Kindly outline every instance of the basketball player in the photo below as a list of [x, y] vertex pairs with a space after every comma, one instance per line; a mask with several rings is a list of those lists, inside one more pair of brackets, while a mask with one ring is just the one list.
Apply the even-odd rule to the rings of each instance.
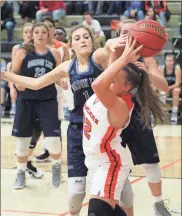
[[172, 111], [171, 122], [172, 122], [176, 123], [178, 118], [177, 117], [179, 103], [179, 99], [181, 91], [180, 84], [181, 84], [182, 76], [180, 67], [177, 65], [175, 65], [175, 56], [173, 55], [168, 54], [167, 56], [166, 54], [165, 65], [164, 67], [160, 69], [162, 74], [163, 74], [168, 83], [169, 87], [169, 91], [173, 92], [172, 93]]
[[[125, 148], [127, 143], [130, 150], [132, 157], [134, 165], [138, 165], [142, 164], [144, 168], [146, 175], [149, 187], [151, 191], [153, 198], [154, 203], [153, 208], [156, 216], [171, 216], [171, 215], [165, 206], [162, 196], [162, 181], [161, 172], [159, 166], [159, 155], [157, 149], [156, 143], [154, 137], [153, 131], [151, 128], [145, 127], [145, 123], [142, 121], [140, 113], [141, 107], [134, 98], [135, 107], [132, 114], [130, 123], [127, 128], [123, 131], [121, 136], [122, 140], [122, 144]], [[147, 68], [147, 70], [150, 80], [155, 87], [167, 93], [168, 91], [168, 86], [166, 81], [163, 76], [161, 76], [160, 72], [154, 58], [150, 57], [150, 58], [143, 58], [145, 65], [141, 62], [134, 63], [141, 69]], [[127, 193], [132, 191], [128, 189], [124, 189], [122, 193], [121, 199], [128, 215], [129, 216], [133, 216], [133, 203], [132, 194]], [[120, 38], [124, 37], [124, 41], [126, 37], [131, 30], [136, 21], [134, 20], [127, 20], [122, 23], [120, 33]], [[116, 56], [114, 57], [117, 58], [121, 55], [121, 52], [115, 52]], [[112, 62], [115, 60], [111, 59], [109, 60]]]
[[[155, 117], [163, 121], [164, 117], [158, 97], [154, 92], [150, 84], [150, 81], [147, 73], [131, 63], [133, 63], [140, 57], [139, 52], [143, 46], [142, 45], [136, 49], [134, 49], [136, 43], [130, 36], [126, 43], [124, 51], [121, 57], [108, 67], [92, 84], [95, 94], [89, 98], [84, 107], [84, 124], [83, 147], [86, 158], [85, 162], [88, 170], [93, 173], [93, 180], [91, 188], [91, 196], [88, 209], [88, 216], [95, 216], [126, 215], [123, 210], [119, 207], [119, 203], [122, 189], [130, 171], [130, 161], [126, 149], [121, 146], [121, 134], [123, 129], [126, 128], [129, 123], [131, 114], [134, 106], [131, 95], [135, 96], [141, 106], [147, 108], [141, 112], [142, 118], [147, 125], [150, 114], [151, 111]], [[144, 94], [146, 86], [148, 91]]]
[[[1, 73], [2, 79], [8, 80], [22, 85], [34, 90], [42, 88], [61, 79], [65, 78], [65, 73], [69, 73], [71, 85], [74, 96], [74, 108], [71, 114], [70, 119], [70, 124], [68, 128], [68, 178], [68, 186], [69, 206], [69, 210], [71, 215], [78, 215], [80, 211], [85, 194], [86, 178], [87, 173], [87, 169], [84, 163], [85, 157], [82, 146], [82, 138], [83, 116], [83, 106], [86, 101], [93, 93], [91, 85], [94, 79], [107, 67], [108, 63], [107, 61], [109, 57], [111, 50], [113, 51], [116, 48], [122, 46], [117, 42], [110, 39], [106, 44], [104, 48], [100, 48], [94, 52], [94, 43], [92, 35], [89, 29], [82, 25], [80, 26], [75, 26], [72, 30], [70, 34], [70, 42], [73, 50], [75, 54], [75, 58], [72, 60], [66, 61], [62, 63], [55, 69], [51, 72], [39, 78], [35, 79], [28, 77], [19, 76], [14, 74], [6, 73]], [[64, 86], [67, 84], [63, 82]]]
[[[17, 178], [14, 184], [14, 189], [21, 189], [25, 187], [25, 173], [26, 165], [28, 157], [29, 149], [29, 144], [31, 139], [32, 133], [33, 128], [35, 128], [36, 120], [38, 119], [42, 130], [44, 134], [46, 142], [48, 143], [49, 151], [51, 155], [52, 159], [52, 187], [58, 187], [60, 183], [61, 166], [60, 163], [61, 152], [60, 133], [60, 123], [58, 119], [58, 114], [55, 85], [50, 85], [38, 91], [34, 91], [27, 89], [23, 91], [19, 92], [17, 103], [17, 111], [15, 117], [13, 129], [13, 135], [17, 137], [17, 146], [16, 150], [17, 158]], [[55, 67], [61, 62], [60, 55], [58, 51], [54, 49], [48, 49], [46, 45], [49, 31], [45, 24], [39, 23], [34, 26], [32, 30], [34, 44], [24, 45], [18, 50], [13, 60], [12, 65], [11, 76], [20, 71], [21, 77], [35, 77], [35, 78], [43, 76]], [[21, 86], [26, 87], [25, 84]]]
[[[33, 130], [32, 138], [30, 142], [29, 151], [29, 155], [27, 165], [27, 170], [33, 177], [38, 178], [42, 178], [44, 174], [43, 173], [42, 171], [34, 166], [33, 165], [31, 160], [32, 154], [37, 142], [38, 142], [41, 132], [41, 130], [38, 121], [37, 121]], [[33, 24], [31, 23], [25, 23], [23, 27], [22, 32], [23, 43], [13, 46], [12, 53], [12, 62], [15, 57], [18, 50], [21, 49], [22, 45], [29, 44], [32, 39], [32, 30]], [[17, 98], [18, 94], [17, 90], [20, 91], [24, 91], [25, 89], [25, 88], [19, 85], [16, 85], [16, 88], [13, 83], [11, 83], [9, 84], [10, 88], [10, 94], [11, 98], [15, 100]], [[9, 71], [11, 71], [12, 64], [10, 62], [9, 67]]]

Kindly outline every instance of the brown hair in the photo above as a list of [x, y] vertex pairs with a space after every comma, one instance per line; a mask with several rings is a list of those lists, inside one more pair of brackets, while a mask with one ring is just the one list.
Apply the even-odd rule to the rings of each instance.
[[[27, 44], [22, 45], [22, 50], [23, 48], [26, 52], [27, 53], [34, 52], [35, 51], [35, 47], [33, 39]], [[32, 28], [32, 34], [34, 30], [36, 27], [45, 27], [47, 29], [48, 35], [49, 33], [49, 29], [48, 28], [44, 23], [40, 22], [35, 24], [34, 24]]]
[[[72, 44], [72, 36], [75, 31], [81, 28], [82, 28], [88, 31], [89, 34], [92, 40], [93, 44], [93, 52], [95, 49], [95, 43], [93, 35], [90, 29], [84, 25], [80, 24], [72, 27], [70, 32], [69, 35], [69, 43]], [[74, 50], [72, 50], [73, 53], [72, 58], [76, 57]]]
[[132, 88], [130, 92], [136, 99], [139, 104], [141, 109], [140, 112], [141, 119], [144, 121], [146, 126], [150, 126], [150, 114], [152, 113], [154, 117], [155, 121], [155, 126], [158, 119], [161, 123], [167, 122], [167, 118], [162, 108], [162, 104], [159, 99], [159, 98], [152, 88], [151, 83], [149, 79], [148, 73], [138, 68], [135, 64], [130, 63], [122, 69], [126, 70], [127, 78], [128, 82], [132, 84]]

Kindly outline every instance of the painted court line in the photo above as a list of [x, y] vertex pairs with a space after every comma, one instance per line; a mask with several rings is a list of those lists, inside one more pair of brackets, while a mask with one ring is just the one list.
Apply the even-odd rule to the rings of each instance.
[[[36, 212], [23, 211], [13, 210], [1, 210], [1, 212], [17, 213], [28, 214], [36, 215], [34, 214], [41, 215], [48, 215], [52, 216], [50, 215], [57, 216], [65, 216], [69, 214], [69, 212], [61, 213], [62, 214], [58, 213], [52, 213]], [[181, 158], [179, 159], [178, 159], [172, 162], [161, 167], [161, 170], [164, 170], [168, 168], [181, 161], [182, 158]], [[146, 177], [144, 176], [142, 177], [136, 178], [135, 180], [131, 181], [131, 184], [133, 184], [143, 179], [144, 178]], [[84, 207], [88, 205], [88, 202], [87, 202], [82, 205]]]

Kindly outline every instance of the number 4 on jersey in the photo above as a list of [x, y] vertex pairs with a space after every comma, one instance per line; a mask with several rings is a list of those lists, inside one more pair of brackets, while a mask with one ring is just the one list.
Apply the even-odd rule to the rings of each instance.
[[89, 140], [90, 138], [90, 134], [92, 127], [91, 122], [89, 121], [90, 120], [84, 117], [84, 133], [85, 137]]

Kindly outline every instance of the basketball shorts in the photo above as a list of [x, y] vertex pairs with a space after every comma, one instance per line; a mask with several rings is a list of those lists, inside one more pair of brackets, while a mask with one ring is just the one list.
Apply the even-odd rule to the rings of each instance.
[[153, 132], [152, 128], [144, 127], [144, 123], [141, 119], [140, 115], [140, 111], [139, 104], [135, 103], [135, 105], [131, 118], [130, 123], [127, 128], [123, 130], [121, 135], [122, 141], [122, 146], [126, 148], [126, 143], [127, 144], [132, 156], [133, 161], [134, 165], [137, 165], [146, 163], [150, 164], [157, 163], [160, 161], [158, 152]]
[[83, 126], [82, 124], [76, 124], [70, 123], [68, 127], [67, 136], [67, 146], [68, 170], [68, 177], [82, 177], [87, 176], [87, 168], [85, 165], [85, 156], [83, 150], [82, 142]]
[[[60, 136], [60, 122], [58, 119], [58, 105], [56, 100], [37, 101], [33, 100], [27, 100], [19, 97], [17, 100], [17, 104], [15, 117], [14, 122], [12, 135], [18, 137], [32, 137], [33, 131], [35, 129], [42, 130], [45, 137], [55, 137]], [[40, 124], [40, 128], [39, 129], [38, 123]]]

